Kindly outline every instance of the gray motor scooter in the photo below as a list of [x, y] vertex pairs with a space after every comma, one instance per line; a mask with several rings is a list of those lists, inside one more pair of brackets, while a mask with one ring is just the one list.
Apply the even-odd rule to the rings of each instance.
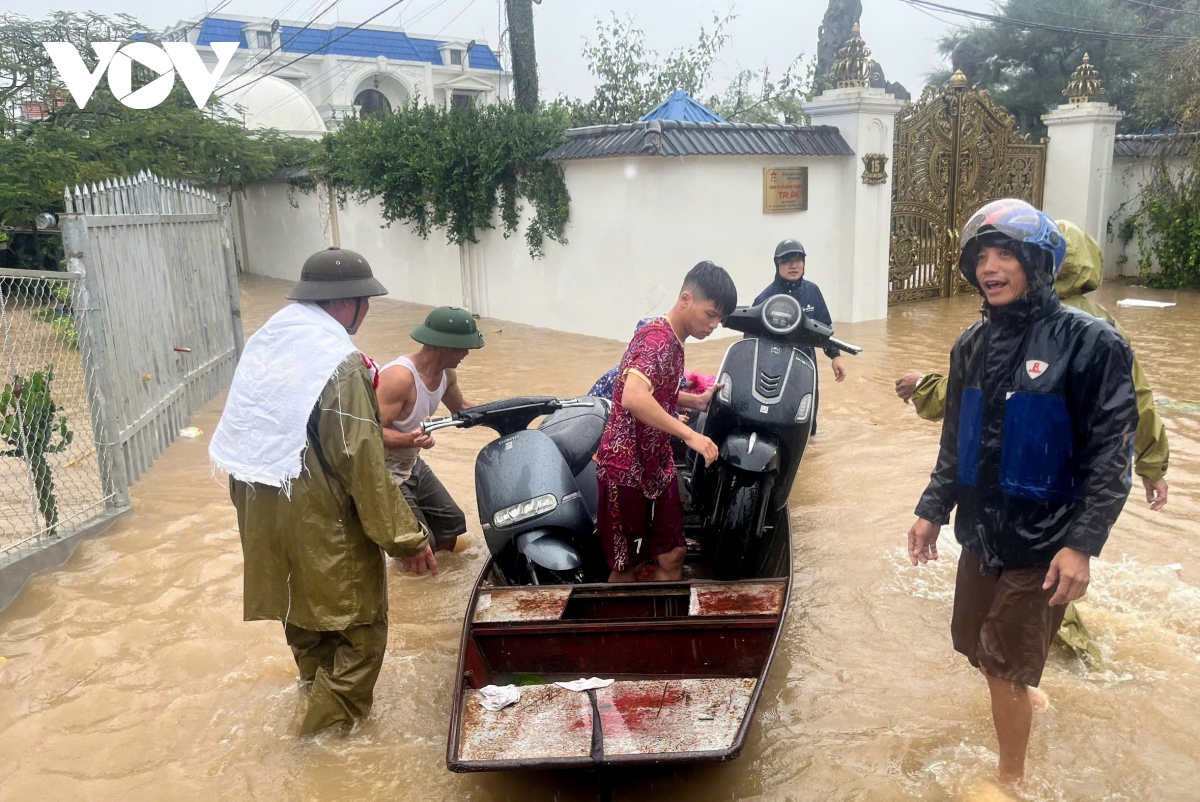
[[[564, 400], [551, 397], [518, 397], [467, 408], [448, 417], [423, 422], [422, 431], [483, 426], [493, 429], [499, 436], [481, 449], [475, 465], [476, 498], [485, 542], [509, 584], [526, 585], [577, 583], [605, 580], [608, 573], [595, 528], [598, 488], [594, 458], [612, 405], [608, 400], [589, 396]], [[540, 416], [547, 416], [535, 430], [527, 427]]]

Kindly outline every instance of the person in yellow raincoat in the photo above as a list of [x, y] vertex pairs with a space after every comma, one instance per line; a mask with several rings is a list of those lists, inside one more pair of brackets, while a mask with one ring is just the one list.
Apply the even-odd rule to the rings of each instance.
[[[1135, 354], [1133, 358], [1132, 374], [1137, 396], [1139, 419], [1134, 441], [1135, 471], [1141, 478], [1151, 510], [1161, 510], [1167, 502], [1168, 484], [1165, 477], [1169, 461], [1169, 446], [1165, 427], [1155, 407], [1153, 395], [1149, 382]], [[1112, 323], [1126, 341], [1130, 339], [1104, 307], [1086, 298], [1085, 294], [1099, 287], [1103, 279], [1103, 259], [1101, 249], [1095, 239], [1070, 221], [1060, 220], [1056, 223], [1067, 242], [1067, 254], [1054, 286], [1062, 303]], [[918, 415], [925, 420], [940, 421], [944, 414], [948, 380], [943, 374], [910, 372], [894, 382], [897, 395], [907, 403], [911, 400]], [[1056, 638], [1077, 654], [1093, 662], [1099, 663], [1099, 650], [1084, 626], [1072, 601], [1068, 606], [1064, 620]]]
[[369, 298], [387, 293], [360, 255], [344, 249], [329, 249], [310, 256], [288, 298], [297, 301], [278, 312], [247, 343], [210, 448], [212, 464], [228, 473], [244, 554], [244, 616], [246, 620], [280, 620], [303, 682], [312, 684], [301, 735], [333, 728], [344, 732], [369, 714], [386, 647], [388, 602], [385, 553], [403, 560], [429, 556], [428, 533], [419, 525], [385, 467], [373, 363], [350, 342], [369, 308]]

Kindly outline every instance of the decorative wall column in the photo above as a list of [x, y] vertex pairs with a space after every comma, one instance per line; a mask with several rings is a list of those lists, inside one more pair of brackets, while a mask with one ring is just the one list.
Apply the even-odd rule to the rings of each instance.
[[1043, 209], [1054, 218], [1073, 221], [1102, 244], [1107, 236], [1106, 197], [1112, 175], [1116, 125], [1124, 115], [1112, 106], [1099, 100], [1104, 91], [1097, 71], [1086, 52], [1064, 93], [1069, 100], [1042, 117], [1048, 131]]
[[836, 287], [822, 288], [834, 321], [852, 322], [886, 318], [887, 310], [892, 187], [888, 163], [893, 152], [895, 116], [906, 104], [884, 90], [869, 87], [876, 66], [861, 36], [859, 25], [855, 23], [851, 38], [839, 52], [831, 74], [832, 89], [826, 90], [804, 107], [812, 125], [834, 125], [855, 154], [847, 157], [840, 178], [840, 216], [843, 222], [840, 253], [811, 257], [836, 260], [839, 273]]

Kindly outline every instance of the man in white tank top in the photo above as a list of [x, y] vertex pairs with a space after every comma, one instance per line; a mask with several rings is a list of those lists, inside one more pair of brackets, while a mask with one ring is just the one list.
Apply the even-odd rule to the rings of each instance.
[[[422, 346], [418, 352], [397, 358], [381, 370], [377, 389], [387, 466], [418, 520], [429, 528], [435, 551], [453, 551], [458, 537], [466, 531], [465, 515], [430, 468], [420, 457], [421, 451], [434, 447], [434, 438], [419, 431], [420, 423], [433, 415], [441, 403], [452, 413], [472, 405], [465, 399], [459, 386], [455, 369], [471, 350], [481, 348], [484, 344], [473, 317], [465, 310], [453, 307], [439, 307], [430, 313], [423, 324], [414, 329], [411, 335]], [[436, 559], [430, 551], [401, 561], [405, 569], [420, 574], [436, 569]]]

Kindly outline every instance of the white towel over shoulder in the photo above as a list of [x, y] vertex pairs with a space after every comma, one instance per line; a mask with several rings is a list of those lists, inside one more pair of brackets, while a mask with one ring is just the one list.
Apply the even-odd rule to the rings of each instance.
[[342, 361], [357, 350], [344, 328], [319, 306], [309, 303], [294, 303], [280, 310], [248, 340], [235, 374], [222, 417], [213, 435], [209, 450], [211, 463], [240, 481], [265, 484], [289, 491], [291, 482], [300, 476], [307, 439], [307, 420], [327, 383]]

